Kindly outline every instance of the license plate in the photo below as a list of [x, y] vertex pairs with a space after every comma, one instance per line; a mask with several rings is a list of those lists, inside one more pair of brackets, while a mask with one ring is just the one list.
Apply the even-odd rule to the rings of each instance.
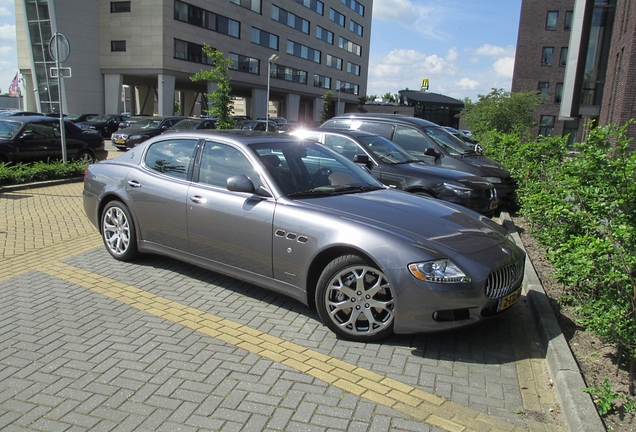
[[499, 312], [504, 310], [510, 307], [518, 300], [521, 295], [521, 288], [519, 288], [519, 289], [512, 293], [506, 296], [501, 298], [499, 301], [497, 311]]
[[125, 140], [119, 139], [117, 139], [113, 141], [115, 142], [113, 143], [118, 144], [125, 144]]
[[498, 201], [496, 198], [495, 200], [491, 201], [490, 206], [490, 210], [496, 209], [498, 206]]

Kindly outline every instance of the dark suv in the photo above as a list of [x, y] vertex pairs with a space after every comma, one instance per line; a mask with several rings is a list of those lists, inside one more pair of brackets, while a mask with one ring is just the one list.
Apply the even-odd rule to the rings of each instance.
[[373, 176], [389, 187], [420, 195], [429, 196], [460, 205], [486, 215], [493, 214], [498, 206], [497, 194], [493, 184], [484, 179], [468, 173], [425, 164], [386, 138], [363, 131], [349, 131], [320, 128], [311, 130], [302, 129], [289, 133], [300, 138], [318, 141], [358, 164], [366, 166]]
[[320, 128], [356, 130], [362, 130], [383, 136], [391, 140], [421, 161], [429, 164], [467, 172], [484, 178], [494, 184], [500, 203], [514, 203], [516, 185], [509, 172], [503, 165], [476, 152], [473, 146], [467, 144], [446, 131], [443, 127], [423, 119], [399, 114], [364, 114], [352, 113], [335, 117], [325, 122]]

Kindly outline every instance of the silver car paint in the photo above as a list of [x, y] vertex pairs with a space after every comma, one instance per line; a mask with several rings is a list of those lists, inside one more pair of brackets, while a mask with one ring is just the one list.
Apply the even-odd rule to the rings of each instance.
[[[116, 159], [93, 165], [87, 174], [84, 196], [85, 209], [92, 223], [99, 227], [99, 204], [105, 197], [115, 196], [127, 205], [134, 217], [140, 251], [161, 253], [283, 293], [308, 304], [312, 303], [309, 273], [317, 258], [335, 249], [357, 251], [371, 258], [386, 274], [396, 294], [396, 309], [394, 329], [396, 333], [427, 331], [460, 326], [478, 320], [481, 309], [495, 302], [484, 295], [485, 280], [493, 269], [523, 259], [524, 253], [477, 214], [453, 205], [392, 190], [314, 199], [292, 200], [283, 197], [265, 171], [249, 152], [243, 152], [253, 162], [273, 196], [268, 197], [204, 187], [185, 181], [158, 179], [163, 175], [145, 173], [141, 161], [146, 143]], [[405, 265], [446, 256], [469, 271], [472, 281], [464, 284], [438, 284], [419, 281], [410, 274]], [[199, 228], [188, 233], [189, 247], [183, 239], [188, 227], [210, 220], [202, 211], [205, 207], [187, 200], [194, 193], [204, 197], [219, 217], [216, 227]], [[436, 322], [431, 318], [434, 310], [470, 308], [471, 318], [457, 322]], [[157, 181], [157, 189], [142, 197], [138, 191], [139, 187], [132, 187], [122, 178], [136, 178], [149, 185]], [[189, 222], [175, 227], [181, 217]], [[175, 232], [162, 237], [164, 230]], [[154, 218], [150, 229], [146, 224]]]

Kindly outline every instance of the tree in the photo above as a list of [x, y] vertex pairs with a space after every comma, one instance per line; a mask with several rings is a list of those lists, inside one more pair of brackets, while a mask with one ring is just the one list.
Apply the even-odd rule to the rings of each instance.
[[479, 95], [479, 100], [474, 103], [466, 104], [460, 115], [468, 126], [477, 137], [481, 134], [491, 131], [495, 131], [503, 133], [523, 133], [536, 124], [533, 118], [534, 109], [540, 102], [540, 95], [536, 92], [517, 92], [513, 93], [499, 89], [493, 89], [488, 95]]
[[332, 91], [328, 91], [321, 97], [324, 101], [323, 109], [321, 113], [320, 122], [323, 123], [330, 118], [334, 116], [334, 97]]
[[231, 129], [235, 125], [232, 116], [234, 109], [230, 83], [231, 79], [228, 74], [228, 69], [232, 64], [232, 60], [223, 56], [223, 52], [215, 50], [206, 43], [203, 48], [204, 54], [213, 62], [214, 68], [210, 70], [203, 70], [190, 77], [193, 82], [204, 81], [216, 82], [217, 86], [215, 91], [207, 95], [211, 107], [207, 112], [217, 118], [217, 129]]

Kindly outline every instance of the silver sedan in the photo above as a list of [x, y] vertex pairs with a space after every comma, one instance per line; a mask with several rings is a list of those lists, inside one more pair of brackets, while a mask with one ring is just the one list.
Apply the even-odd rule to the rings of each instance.
[[359, 166], [318, 143], [272, 134], [238, 130], [179, 132], [154, 138], [113, 159], [88, 166], [83, 192], [85, 213], [101, 234], [107, 250], [115, 259], [127, 261], [144, 252], [167, 255], [292, 297], [315, 309], [324, 323], [340, 337], [357, 341], [375, 341], [394, 333], [415, 333], [460, 327], [496, 316], [514, 304], [520, 295], [525, 255], [507, 236], [504, 229], [487, 218], [457, 205], [386, 188]]

